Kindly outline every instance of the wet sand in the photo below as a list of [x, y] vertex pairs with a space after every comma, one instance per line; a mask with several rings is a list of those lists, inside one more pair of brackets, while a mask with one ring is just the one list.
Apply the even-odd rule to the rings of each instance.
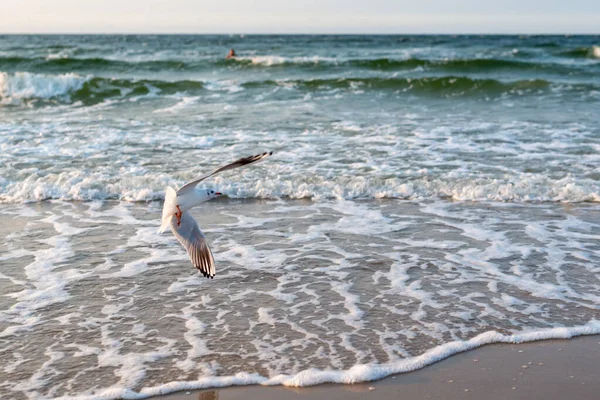
[[417, 371], [393, 376], [379, 381], [350, 385], [329, 384], [302, 388], [249, 386], [182, 392], [152, 398], [156, 400], [187, 400], [191, 399], [208, 400], [259, 399], [272, 400], [286, 398], [301, 398], [318, 400], [387, 399], [484, 399], [488, 400], [505, 399], [559, 399], [588, 400], [597, 399], [600, 392], [600, 382], [598, 368], [600, 361], [600, 335], [578, 337], [570, 340], [549, 340], [519, 344], [494, 344], [459, 354]]

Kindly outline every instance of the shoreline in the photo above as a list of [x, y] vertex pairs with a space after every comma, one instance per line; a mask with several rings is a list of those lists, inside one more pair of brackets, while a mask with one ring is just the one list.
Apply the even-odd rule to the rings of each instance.
[[446, 399], [479, 398], [484, 394], [488, 400], [503, 399], [559, 399], [570, 395], [579, 400], [596, 399], [600, 388], [600, 382], [597, 378], [597, 365], [600, 358], [600, 333], [565, 339], [549, 339], [517, 344], [501, 343], [488, 344], [474, 349], [458, 353], [415, 371], [392, 375], [376, 381], [353, 384], [326, 383], [308, 387], [270, 386], [255, 385], [182, 391], [170, 394], [150, 397], [155, 400], [181, 400], [198, 399], [202, 400], [257, 399], [275, 400], [287, 396], [295, 396], [313, 400], [354, 399], [362, 400], [395, 398], [410, 399], [442, 398]]
[[[451, 204], [416, 204], [400, 202], [325, 204], [235, 202], [224, 204], [210, 202], [195, 212], [219, 262], [218, 280], [200, 280], [185, 251], [172, 235], [157, 235], [159, 208], [153, 205], [49, 203], [39, 207], [3, 206], [5, 243], [1, 245], [3, 309], [14, 311], [1, 329], [9, 344], [2, 358], [6, 384], [1, 398], [15, 395], [97, 399], [142, 398], [188, 391], [237, 385], [241, 393], [254, 392], [260, 399], [292, 390], [302, 395], [317, 396], [321, 388], [334, 387], [334, 393], [365, 389], [384, 394], [377, 379], [422, 368], [451, 356], [452, 364], [465, 351], [498, 342], [509, 344], [546, 339], [562, 339], [600, 333], [595, 271], [597, 243], [594, 235], [600, 216], [582, 209], [516, 207]], [[433, 381], [434, 364], [417, 373], [427, 381]], [[35, 346], [28, 347], [27, 363], [20, 352], [23, 337]], [[327, 382], [374, 382], [370, 384], [309, 386]], [[416, 376], [412, 373], [389, 378], [394, 382]], [[235, 395], [235, 389], [223, 389], [221, 396]], [[544, 381], [553, 381], [557, 374], [547, 373]], [[36, 387], [18, 384], [25, 379]], [[561, 255], [563, 263], [553, 263]], [[496, 368], [496, 362], [483, 368]]]

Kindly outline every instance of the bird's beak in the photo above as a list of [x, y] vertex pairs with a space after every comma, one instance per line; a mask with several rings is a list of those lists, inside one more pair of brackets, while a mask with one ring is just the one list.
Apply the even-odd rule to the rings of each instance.
[[220, 196], [223, 194], [220, 192], [216, 192], [215, 194], [216, 196]]

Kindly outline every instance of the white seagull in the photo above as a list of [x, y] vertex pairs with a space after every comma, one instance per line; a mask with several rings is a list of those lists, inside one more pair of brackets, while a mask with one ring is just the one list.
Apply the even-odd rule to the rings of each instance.
[[221, 193], [206, 189], [197, 189], [196, 185], [202, 181], [220, 172], [236, 168], [256, 162], [273, 154], [273, 151], [239, 159], [231, 163], [221, 167], [186, 184], [177, 191], [167, 186], [162, 214], [162, 223], [157, 233], [162, 233], [170, 226], [174, 235], [187, 251], [192, 264], [206, 277], [214, 278], [215, 272], [215, 264], [213, 256], [205, 238], [196, 221], [188, 210], [199, 204], [221, 195]]

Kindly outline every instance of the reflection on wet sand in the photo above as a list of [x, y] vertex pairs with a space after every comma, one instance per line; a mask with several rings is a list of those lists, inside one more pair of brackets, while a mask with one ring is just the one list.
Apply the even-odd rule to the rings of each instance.
[[199, 393], [199, 395], [198, 399], [201, 400], [218, 400], [219, 398], [219, 391], [215, 390], [208, 390], [210, 391], [206, 391]]

